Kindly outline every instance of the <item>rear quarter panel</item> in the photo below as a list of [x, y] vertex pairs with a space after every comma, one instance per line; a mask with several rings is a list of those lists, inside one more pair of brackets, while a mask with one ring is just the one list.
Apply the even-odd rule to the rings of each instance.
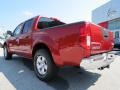
[[41, 42], [42, 44], [42, 42], [46, 44], [49, 47], [53, 57], [55, 63], [60, 66], [66, 65], [70, 65], [77, 66], [79, 65], [82, 58], [83, 58], [84, 50], [80, 45], [79, 38], [80, 40], [80, 24], [78, 23], [74, 23], [76, 24], [72, 24], [60, 26], [52, 28], [37, 30], [33, 35], [33, 39], [36, 41], [33, 43]]

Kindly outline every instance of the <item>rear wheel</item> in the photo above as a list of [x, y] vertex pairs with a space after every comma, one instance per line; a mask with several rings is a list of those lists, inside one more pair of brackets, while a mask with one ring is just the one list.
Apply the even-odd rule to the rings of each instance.
[[57, 73], [57, 67], [54, 63], [52, 58], [50, 54], [47, 50], [43, 49], [41, 49], [37, 51], [36, 52], [34, 56], [34, 69], [37, 76], [40, 80], [47, 81], [51, 80]]
[[8, 49], [6, 45], [5, 45], [3, 49], [4, 51], [4, 59], [7, 60], [12, 59], [12, 54], [8, 52]]

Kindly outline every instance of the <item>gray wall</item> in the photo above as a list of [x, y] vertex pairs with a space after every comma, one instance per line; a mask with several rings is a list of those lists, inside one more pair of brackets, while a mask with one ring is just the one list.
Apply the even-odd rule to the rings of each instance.
[[92, 20], [94, 23], [98, 23], [111, 20], [117, 18], [119, 18], [120, 16], [120, 0], [112, 0], [107, 3], [99, 7], [92, 11]]

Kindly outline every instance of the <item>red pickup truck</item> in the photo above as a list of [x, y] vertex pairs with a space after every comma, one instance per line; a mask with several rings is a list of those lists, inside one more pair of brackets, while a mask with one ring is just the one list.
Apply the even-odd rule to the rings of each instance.
[[66, 24], [54, 18], [50, 18], [37, 16], [33, 18], [19, 24], [13, 32], [13, 34], [11, 31], [7, 31], [7, 33], [12, 36], [4, 42], [4, 56], [5, 60], [7, 60], [11, 59], [13, 54], [16, 54], [29, 59], [33, 60], [34, 64], [34, 70], [37, 76], [42, 80], [46, 81], [51, 79], [57, 74], [58, 68], [58, 67], [69, 66], [77, 66], [81, 67], [85, 69], [95, 69], [103, 67], [110, 65], [114, 58], [114, 55], [108, 52], [112, 50], [114, 44], [113, 43], [113, 34], [108, 30], [100, 26], [87, 22], [84, 21], [70, 24]]

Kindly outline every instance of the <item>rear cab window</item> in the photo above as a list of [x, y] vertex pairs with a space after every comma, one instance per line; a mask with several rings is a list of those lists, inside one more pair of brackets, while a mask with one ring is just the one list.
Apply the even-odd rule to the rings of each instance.
[[43, 29], [56, 26], [66, 24], [58, 20], [44, 17], [41, 17], [38, 23], [37, 28], [39, 29]]

